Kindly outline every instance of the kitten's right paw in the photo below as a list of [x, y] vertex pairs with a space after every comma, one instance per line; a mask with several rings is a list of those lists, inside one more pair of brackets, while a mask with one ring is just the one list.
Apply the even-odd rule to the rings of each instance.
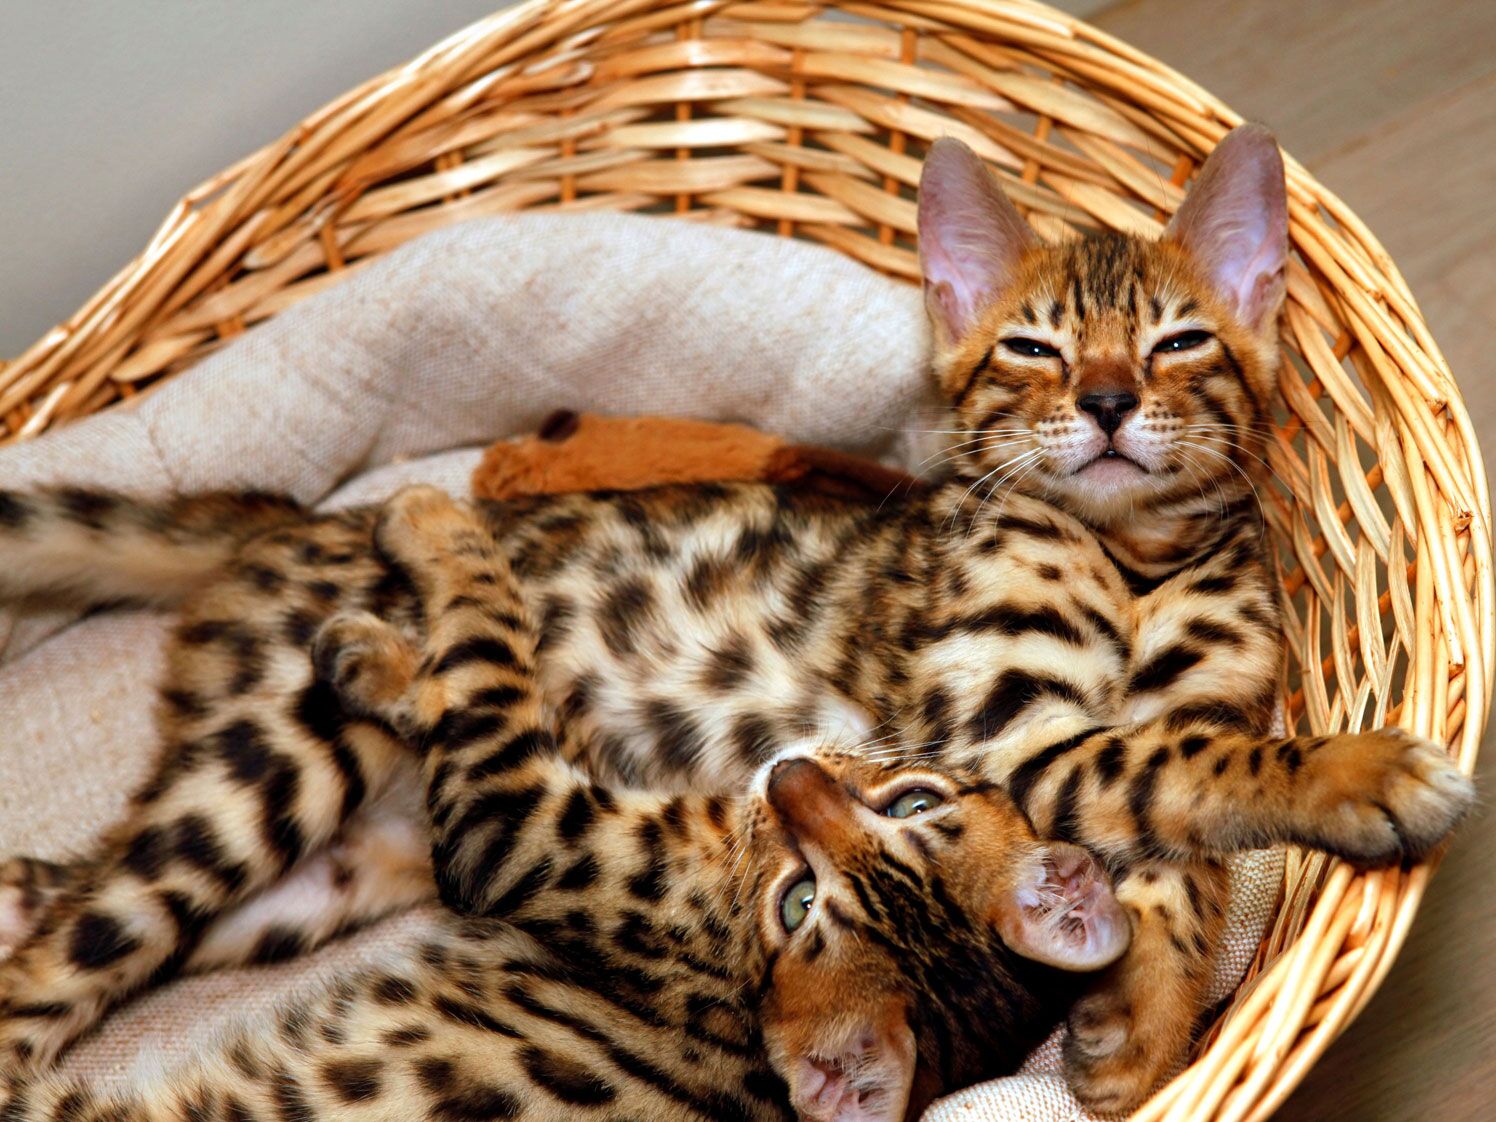
[[1361, 865], [1383, 865], [1420, 860], [1446, 838], [1475, 803], [1474, 784], [1458, 770], [1442, 747], [1396, 728], [1327, 737], [1303, 750], [1297, 778], [1306, 793], [1305, 841]]
[[333, 686], [345, 710], [398, 725], [402, 716], [400, 704], [405, 698], [415, 674], [417, 653], [396, 628], [368, 612], [350, 611], [333, 615], [317, 631], [312, 644], [312, 659], [317, 678]]
[[387, 501], [381, 510], [374, 529], [374, 544], [379, 554], [417, 574], [437, 564], [446, 555], [489, 544], [487, 538], [473, 513], [440, 489], [425, 484], [403, 488]]
[[64, 866], [27, 857], [13, 857], [0, 863], [0, 963], [9, 958], [17, 948], [31, 937], [45, 911], [62, 891], [66, 879]]

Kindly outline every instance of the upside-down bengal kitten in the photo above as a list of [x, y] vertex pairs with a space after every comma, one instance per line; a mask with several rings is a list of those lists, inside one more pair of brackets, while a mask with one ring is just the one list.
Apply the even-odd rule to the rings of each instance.
[[[394, 626], [363, 610], [337, 613], [321, 626], [312, 644], [321, 676], [349, 711], [387, 725], [408, 745], [426, 791], [432, 847], [393, 840], [340, 855], [357, 883], [430, 863], [439, 892], [455, 913], [442, 935], [413, 956], [287, 1009], [269, 1032], [246, 1031], [152, 1086], [116, 1097], [47, 1077], [12, 1087], [7, 1122], [100, 1118], [131, 1122], [429, 1118], [443, 1120], [616, 1118], [746, 1120], [901, 1118], [942, 1091], [1015, 1066], [1076, 994], [1066, 970], [1104, 966], [1126, 947], [1128, 924], [1095, 860], [1073, 844], [1039, 842], [1015, 804], [992, 783], [808, 744], [767, 765], [747, 796], [661, 793], [602, 783], [565, 759], [535, 676], [538, 630], [498, 546], [477, 514], [430, 488], [412, 488], [391, 502], [373, 532], [380, 553], [411, 583], [429, 634], [418, 652]], [[209, 925], [204, 943], [245, 951], [304, 922], [284, 886]], [[347, 916], [338, 894], [293, 873], [323, 925]], [[232, 775], [247, 757], [219, 740], [217, 765]], [[218, 876], [222, 860], [192, 862], [199, 875]]]
[[[1269, 732], [1282, 645], [1253, 484], [1273, 395], [1287, 233], [1283, 170], [1271, 136], [1248, 126], [1223, 141], [1160, 242], [1113, 236], [1041, 247], [973, 154], [953, 141], [933, 145], [920, 186], [921, 253], [936, 340], [935, 375], [949, 403], [953, 479], [930, 494], [870, 509], [759, 486], [699, 487], [488, 505], [489, 528], [510, 556], [541, 630], [537, 676], [568, 731], [568, 754], [607, 780], [676, 791], [740, 792], [775, 748], [811, 729], [875, 736], [869, 753], [998, 784], [1046, 836], [1084, 843], [1111, 863], [1131, 924], [1131, 949], [1073, 1009], [1066, 1065], [1074, 1088], [1089, 1105], [1119, 1109], [1140, 1099], [1187, 1045], [1225, 910], [1221, 853], [1288, 839], [1373, 864], [1415, 858], [1442, 839], [1471, 801], [1471, 788], [1438, 749], [1395, 731], [1276, 741]], [[168, 748], [158, 775], [94, 858], [77, 866], [0, 976], [0, 1043], [19, 1063], [44, 1064], [112, 1002], [165, 970], [231, 955], [225, 910], [285, 877], [317, 874], [319, 853], [360, 805], [403, 775], [403, 752], [377, 724], [349, 718], [329, 685], [313, 681], [305, 650], [316, 627], [338, 609], [363, 608], [414, 632], [420, 625], [409, 586], [369, 550], [372, 511], [312, 518], [277, 500], [219, 496], [158, 506], [67, 490], [0, 496], [0, 597], [187, 600], [162, 699]], [[348, 923], [403, 901], [373, 895], [339, 914]], [[267, 949], [295, 948], [299, 935], [276, 927]], [[535, 874], [550, 889], [562, 873], [552, 866]]]

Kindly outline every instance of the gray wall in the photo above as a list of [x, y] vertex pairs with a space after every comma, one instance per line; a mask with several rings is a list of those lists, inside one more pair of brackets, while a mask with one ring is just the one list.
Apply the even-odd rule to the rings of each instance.
[[[414, 56], [449, 33], [507, 4], [508, 0], [0, 0], [0, 358], [13, 357], [82, 302], [142, 247], [170, 206], [189, 188], [281, 133], [319, 106], [365, 79]], [[1104, 6], [1101, 0], [1062, 0], [1061, 6], [1080, 13]]]
[[13, 357], [75, 308], [142, 247], [173, 202], [188, 189], [287, 129], [320, 105], [360, 82], [419, 53], [448, 34], [505, 5], [503, 0], [0, 0], [0, 357]]

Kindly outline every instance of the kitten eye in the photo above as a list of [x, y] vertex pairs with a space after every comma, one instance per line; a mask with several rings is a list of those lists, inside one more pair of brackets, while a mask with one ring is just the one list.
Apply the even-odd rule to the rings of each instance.
[[792, 933], [804, 922], [810, 912], [816, 893], [816, 881], [812, 875], [808, 874], [798, 879], [785, 893], [780, 902], [780, 917], [785, 930]]
[[1153, 347], [1152, 353], [1156, 354], [1165, 353], [1174, 353], [1191, 350], [1200, 346], [1212, 338], [1211, 333], [1201, 330], [1190, 330], [1175, 334], [1161, 341]]
[[1054, 347], [1041, 341], [1025, 337], [1015, 337], [1002, 340], [1003, 346], [1012, 353], [1026, 357], [1060, 357], [1060, 352]]
[[927, 789], [914, 789], [899, 796], [883, 811], [886, 816], [894, 818], [907, 818], [933, 810], [945, 801], [934, 792]]

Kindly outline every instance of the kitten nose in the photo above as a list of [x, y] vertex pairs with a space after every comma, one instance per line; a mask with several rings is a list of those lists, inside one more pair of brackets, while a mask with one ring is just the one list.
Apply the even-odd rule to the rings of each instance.
[[766, 795], [782, 825], [802, 844], [809, 844], [825, 851], [835, 851], [843, 843], [854, 812], [850, 794], [830, 775], [814, 761], [805, 757], [795, 757], [778, 761], [769, 772]]
[[1126, 415], [1138, 406], [1139, 398], [1133, 393], [1127, 391], [1090, 393], [1078, 398], [1077, 405], [1079, 409], [1092, 415], [1101, 429], [1106, 435], [1111, 436], [1117, 431]]

